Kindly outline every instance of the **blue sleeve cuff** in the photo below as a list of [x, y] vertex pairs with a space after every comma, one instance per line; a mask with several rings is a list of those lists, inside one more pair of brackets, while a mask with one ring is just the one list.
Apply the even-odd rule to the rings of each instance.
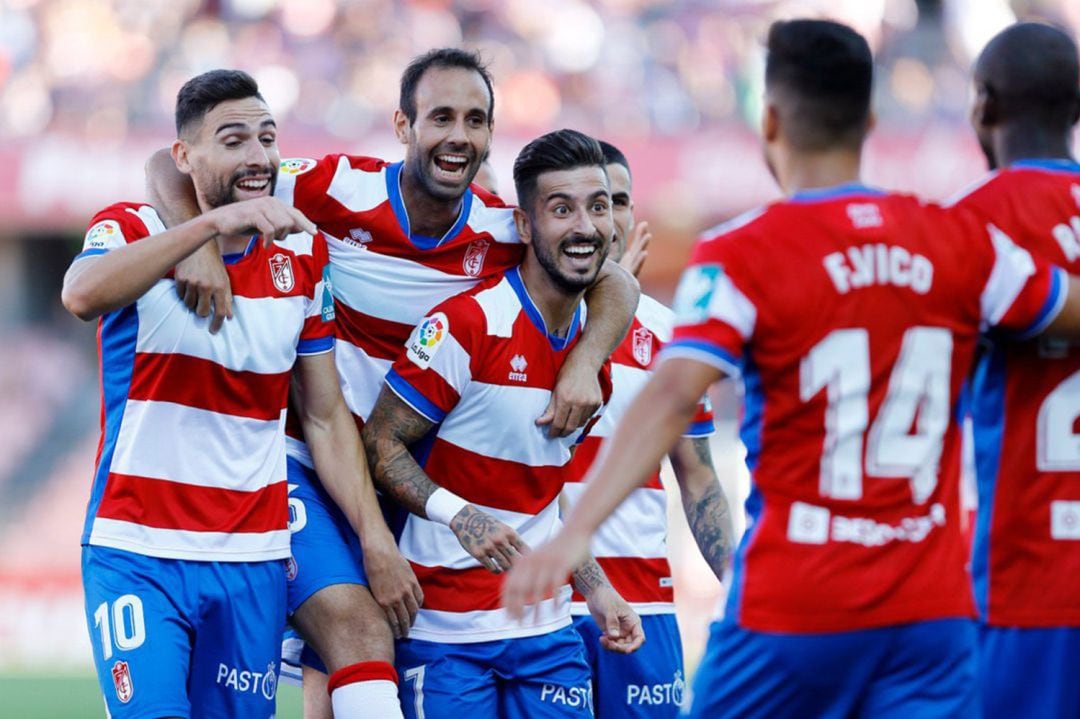
[[103, 248], [95, 248], [91, 249], [85, 250], [81, 252], [73, 258], [73, 262], [87, 257], [95, 256], [104, 254], [108, 252], [108, 250]]
[[398, 374], [395, 370], [391, 369], [385, 377], [386, 384], [404, 401], [420, 414], [434, 423], [441, 423], [447, 414], [428, 399]]
[[327, 336], [310, 339], [301, 339], [297, 345], [297, 354], [306, 356], [326, 353], [334, 348], [334, 336]]
[[1039, 334], [1056, 319], [1064, 307], [1068, 292], [1068, 283], [1066, 271], [1056, 266], [1052, 269], [1051, 286], [1047, 298], [1036, 319], [1027, 329], [1018, 334], [1018, 339], [1027, 339]]
[[664, 360], [676, 357], [695, 360], [719, 369], [727, 375], [734, 378], [741, 376], [741, 362], [728, 352], [713, 344], [698, 340], [676, 340], [666, 345], [661, 352], [660, 359]]
[[690, 423], [681, 436], [687, 438], [698, 438], [709, 437], [715, 433], [715, 426], [712, 420], [706, 420], [702, 421]]

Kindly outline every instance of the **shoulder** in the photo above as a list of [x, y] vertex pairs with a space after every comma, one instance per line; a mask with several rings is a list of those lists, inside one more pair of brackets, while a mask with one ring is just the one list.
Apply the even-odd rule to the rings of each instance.
[[642, 294], [634, 318], [644, 327], [650, 330], [664, 341], [669, 341], [675, 321], [674, 311], [650, 296]]
[[165, 226], [152, 206], [141, 203], [119, 202], [102, 209], [94, 215], [90, 222], [86, 235], [87, 247], [99, 246], [103, 247], [113, 244], [118, 238], [130, 242], [165, 231]]
[[487, 234], [497, 243], [516, 243], [520, 241], [517, 232], [513, 214], [513, 207], [506, 204], [499, 198], [472, 184], [472, 199], [469, 207], [468, 226], [473, 234]]

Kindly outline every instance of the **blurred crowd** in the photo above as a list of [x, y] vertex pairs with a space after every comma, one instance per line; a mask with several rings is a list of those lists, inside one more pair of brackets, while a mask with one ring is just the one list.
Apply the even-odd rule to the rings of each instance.
[[851, 24], [872, 39], [880, 61], [877, 108], [887, 122], [962, 121], [968, 96], [966, 74], [973, 56], [992, 33], [1017, 17], [1045, 19], [1075, 28], [1080, 22], [1080, 0], [543, 0], [78, 0], [0, 0], [0, 141], [56, 132], [117, 141], [145, 129], [169, 128], [176, 89], [190, 76], [214, 67], [238, 67], [254, 72], [275, 112], [292, 126], [347, 139], [383, 128], [396, 105], [399, 73], [410, 58], [436, 45], [462, 45], [477, 48], [490, 63], [497, 82], [499, 129], [525, 133], [558, 125], [582, 127], [610, 136], [674, 136], [720, 124], [745, 122], [754, 118], [760, 95], [761, 38], [769, 23], [776, 18], [825, 13]]

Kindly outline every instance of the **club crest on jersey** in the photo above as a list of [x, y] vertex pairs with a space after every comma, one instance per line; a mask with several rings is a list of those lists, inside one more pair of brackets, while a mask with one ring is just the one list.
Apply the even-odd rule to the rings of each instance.
[[511, 370], [508, 374], [508, 379], [513, 381], [526, 382], [527, 378], [526, 370], [528, 363], [525, 357], [520, 354], [516, 354], [510, 359]]
[[317, 164], [316, 160], [308, 158], [289, 158], [281, 160], [279, 168], [282, 173], [295, 176], [306, 173], [314, 168]]
[[407, 355], [412, 362], [422, 369], [427, 369], [438, 350], [442, 345], [449, 333], [449, 323], [445, 313], [437, 312], [427, 318], [417, 327], [409, 341]]
[[290, 556], [285, 561], [285, 572], [287, 581], [294, 581], [298, 575], [298, 565], [294, 557]]
[[642, 327], [633, 332], [632, 341], [632, 351], [634, 359], [643, 367], [648, 367], [652, 360], [653, 333], [646, 328]]
[[128, 663], [125, 661], [117, 661], [112, 667], [111, 672], [117, 697], [121, 703], [129, 703], [133, 696], [133, 684]]
[[292, 290], [295, 284], [293, 269], [290, 256], [281, 253], [277, 253], [269, 259], [272, 280], [274, 285], [281, 293], [286, 293]]
[[466, 249], [463, 261], [463, 269], [466, 275], [473, 277], [479, 277], [483, 268], [483, 264], [491, 242], [485, 239], [478, 239], [471, 242]]
[[724, 275], [723, 267], [718, 264], [703, 264], [688, 268], [684, 273], [676, 291], [674, 303], [678, 324], [699, 324], [708, 318], [709, 308], [719, 281]]
[[115, 221], [111, 220], [104, 220], [95, 224], [88, 230], [85, 240], [85, 245], [87, 249], [99, 249], [107, 247], [121, 240], [122, 235], [119, 224]]

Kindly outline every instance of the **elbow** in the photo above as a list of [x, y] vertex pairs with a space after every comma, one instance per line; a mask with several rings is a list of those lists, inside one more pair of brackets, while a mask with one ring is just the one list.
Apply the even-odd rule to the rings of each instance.
[[65, 284], [61, 293], [61, 300], [64, 307], [73, 315], [83, 321], [90, 321], [96, 319], [101, 313], [95, 305], [86, 290], [77, 286]]

